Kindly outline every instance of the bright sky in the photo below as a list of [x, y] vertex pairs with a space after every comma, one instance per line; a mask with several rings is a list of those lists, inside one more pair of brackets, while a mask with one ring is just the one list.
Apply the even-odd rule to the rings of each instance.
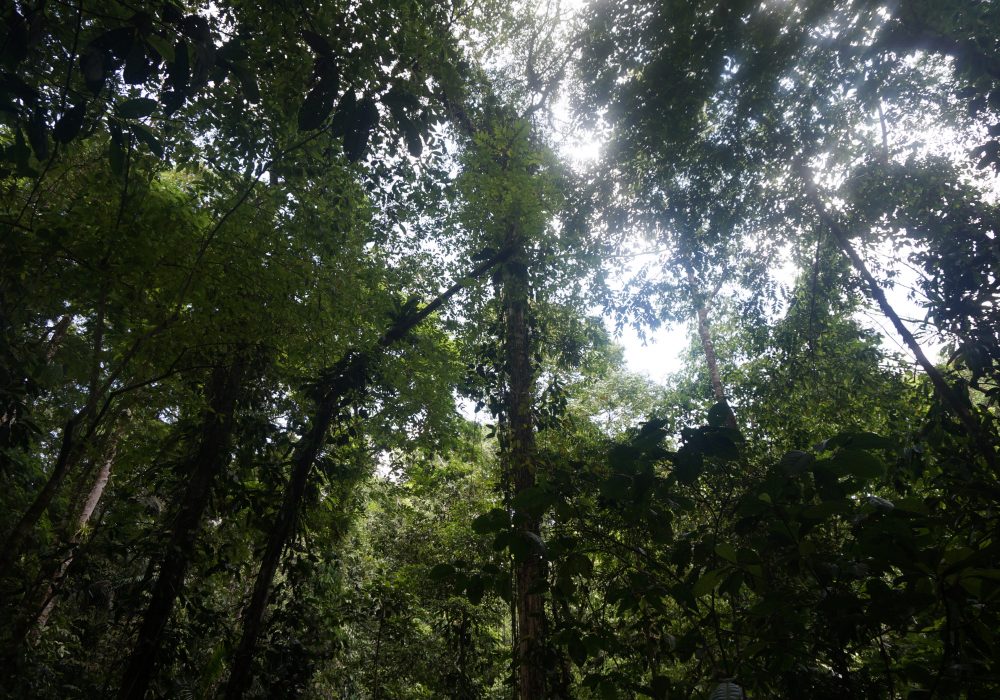
[[[632, 327], [626, 327], [616, 339], [623, 347], [627, 365], [632, 371], [643, 374], [658, 382], [664, 382], [668, 375], [682, 368], [684, 354], [690, 346], [693, 323], [666, 325], [655, 331], [647, 331], [643, 340]], [[596, 161], [601, 157], [602, 144], [598, 136], [573, 123], [567, 98], [563, 94], [552, 109], [557, 151], [573, 165], [583, 167]], [[895, 284], [884, 288], [888, 301], [903, 319], [923, 320], [926, 312], [912, 293], [917, 284], [917, 274], [909, 268], [891, 263], [890, 250], [887, 246], [875, 253], [881, 266], [895, 271]], [[857, 317], [864, 326], [879, 331], [888, 350], [902, 353], [909, 360], [913, 359], [888, 319], [873, 305]], [[945, 135], [938, 131], [920, 137], [929, 149], [963, 154], [967, 149], [957, 132]], [[908, 322], [908, 326], [920, 342], [925, 352], [932, 361], [938, 358], [942, 345], [926, 333], [918, 323]], [[790, 288], [797, 271], [791, 264], [775, 272], [778, 282]], [[577, 13], [588, 0], [561, 0], [560, 5], [565, 12]], [[608, 330], [614, 333], [613, 319], [605, 318]], [[548, 4], [543, 0], [541, 6]]]

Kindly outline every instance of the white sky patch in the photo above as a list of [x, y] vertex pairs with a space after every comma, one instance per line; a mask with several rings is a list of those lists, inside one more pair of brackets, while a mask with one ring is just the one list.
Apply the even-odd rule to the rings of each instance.
[[669, 375], [679, 371], [683, 365], [683, 358], [689, 344], [689, 331], [686, 324], [673, 324], [648, 333], [645, 342], [632, 327], [625, 327], [616, 341], [623, 346], [626, 364], [631, 371], [644, 375], [661, 384], [665, 383]]

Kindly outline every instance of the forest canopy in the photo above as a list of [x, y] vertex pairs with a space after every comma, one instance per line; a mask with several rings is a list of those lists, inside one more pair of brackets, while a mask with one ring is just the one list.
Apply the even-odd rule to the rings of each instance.
[[[1000, 694], [1000, 7], [990, 0], [445, 0], [185, 1], [9, 0], [0, 12], [0, 698], [470, 698], [474, 699], [985, 698]], [[629, 367], [623, 337], [658, 338], [668, 329], [685, 334], [662, 382]]]

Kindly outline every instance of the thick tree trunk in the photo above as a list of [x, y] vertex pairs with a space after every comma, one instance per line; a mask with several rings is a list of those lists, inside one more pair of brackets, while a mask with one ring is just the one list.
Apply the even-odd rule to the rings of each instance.
[[686, 261], [685, 268], [693, 302], [695, 306], [699, 336], [706, 361], [713, 393], [716, 402], [726, 407], [726, 418], [727, 428], [738, 429], [735, 416], [728, 402], [722, 381], [718, 363], [718, 359], [712, 337], [709, 316], [708, 300], [703, 298], [691, 263]]
[[238, 356], [230, 368], [218, 368], [213, 374], [209, 390], [209, 408], [205, 413], [197, 450], [189, 463], [190, 479], [174, 524], [170, 540], [159, 567], [159, 573], [122, 681], [118, 698], [142, 700], [145, 696], [155, 669], [156, 656], [166, 627], [189, 565], [214, 482], [230, 457], [236, 403], [246, 374], [246, 357]]
[[[536, 449], [532, 409], [535, 391], [535, 377], [532, 365], [528, 309], [530, 292], [526, 256], [523, 242], [515, 225], [508, 232], [507, 246], [513, 251], [510, 261], [504, 266], [502, 290], [506, 325], [504, 347], [508, 378], [506, 405], [508, 427], [507, 466], [512, 475], [514, 497], [536, 485]], [[542, 586], [546, 576], [544, 559], [534, 552], [517, 563], [515, 573], [518, 629], [516, 655], [518, 695], [521, 700], [535, 700], [546, 697], [545, 639], [546, 623]], [[515, 525], [528, 539], [540, 538], [540, 522], [537, 516], [515, 512]]]

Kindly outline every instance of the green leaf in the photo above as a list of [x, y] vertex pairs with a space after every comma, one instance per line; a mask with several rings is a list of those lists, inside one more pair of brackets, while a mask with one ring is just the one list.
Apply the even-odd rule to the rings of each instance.
[[466, 586], [465, 594], [469, 601], [474, 605], [480, 604], [484, 595], [486, 587], [486, 581], [482, 576], [474, 575], [469, 580]]
[[31, 117], [26, 126], [26, 130], [28, 141], [35, 156], [40, 161], [46, 159], [49, 153], [48, 130], [44, 111], [39, 107], [34, 110]]
[[360, 101], [354, 114], [353, 122], [349, 127], [344, 139], [344, 151], [349, 162], [356, 162], [362, 158], [366, 150], [372, 132], [378, 125], [379, 115], [376, 103], [369, 95]]
[[457, 572], [453, 565], [445, 563], [440, 563], [431, 568], [428, 574], [429, 579], [433, 581], [442, 581], [451, 577]]
[[103, 89], [107, 72], [106, 65], [108, 58], [104, 51], [95, 46], [91, 43], [82, 53], [79, 60], [86, 87], [95, 97]]
[[525, 489], [516, 494], [512, 500], [511, 503], [515, 511], [528, 514], [535, 517], [539, 516], [551, 505], [553, 498], [552, 494], [545, 489], [539, 486], [534, 486]]
[[563, 570], [569, 574], [574, 574], [589, 578], [593, 572], [593, 563], [589, 557], [582, 553], [574, 552], [569, 555], [563, 564]]
[[694, 484], [704, 469], [704, 460], [702, 454], [685, 448], [683, 448], [673, 457], [673, 474], [680, 483], [688, 485]]
[[831, 469], [838, 475], [848, 475], [857, 477], [867, 480], [873, 480], [883, 477], [886, 472], [886, 467], [881, 459], [862, 449], [841, 449], [831, 460]]
[[815, 457], [811, 453], [797, 450], [793, 450], [785, 454], [778, 463], [777, 467], [789, 476], [793, 476], [808, 471], [815, 461]]
[[621, 474], [614, 474], [600, 483], [600, 492], [603, 497], [613, 501], [621, 501], [627, 496], [629, 488], [631, 487], [632, 481], [627, 475]]
[[332, 135], [342, 138], [346, 137], [353, 123], [358, 105], [357, 98], [353, 90], [348, 89], [341, 98], [338, 104], [331, 123], [330, 131]]
[[494, 508], [489, 511], [476, 517], [472, 523], [472, 527], [473, 531], [479, 534], [488, 534], [505, 530], [510, 527], [510, 516], [506, 510], [499, 508]]
[[164, 155], [164, 150], [161, 143], [150, 129], [141, 124], [131, 124], [130, 129], [135, 136], [137, 140], [145, 144], [155, 156], [162, 158]]
[[655, 675], [651, 679], [650, 683], [651, 697], [658, 699], [665, 699], [669, 697], [672, 689], [672, 682], [667, 676]]
[[300, 131], [308, 131], [320, 128], [332, 111], [336, 95], [330, 91], [326, 85], [320, 83], [308, 93], [299, 111], [297, 123]]
[[893, 441], [870, 432], [856, 431], [846, 431], [838, 434], [817, 445], [815, 449], [823, 451], [833, 450], [837, 448], [851, 448], [857, 450], [880, 449], [894, 449], [898, 447]]
[[409, 123], [403, 127], [404, 135], [408, 150], [411, 156], [419, 159], [423, 151], [423, 141], [419, 132], [413, 124]]
[[53, 136], [57, 142], [64, 144], [71, 142], [79, 133], [83, 126], [86, 110], [86, 104], [82, 102], [64, 113], [56, 123], [53, 132]]
[[547, 551], [544, 542], [539, 535], [529, 531], [518, 530], [511, 533], [509, 541], [509, 549], [516, 560], [521, 561], [533, 555], [545, 556]]
[[699, 578], [692, 588], [692, 594], [696, 597], [702, 597], [711, 593], [719, 584], [729, 569], [726, 566], [708, 571]]
[[837, 515], [845, 515], [851, 512], [851, 501], [843, 499], [829, 499], [819, 503], [811, 504], [801, 508], [800, 514], [801, 518], [806, 520], [823, 521]]
[[153, 113], [158, 105], [157, 101], [149, 98], [141, 97], [126, 100], [118, 104], [116, 108], [117, 115], [123, 118], [134, 119], [147, 117]]
[[136, 41], [133, 44], [127, 56], [122, 76], [126, 84], [133, 85], [141, 85], [147, 82], [153, 75], [155, 69], [155, 65], [150, 59], [147, 53], [146, 47], [144, 41]]
[[168, 84], [178, 93], [183, 94], [187, 88], [190, 77], [190, 61], [189, 50], [187, 42], [182, 39], [175, 44], [173, 61], [169, 63], [167, 67], [168, 77]]
[[586, 662], [588, 658], [587, 648], [579, 635], [572, 635], [567, 641], [567, 651], [570, 657], [577, 666], [583, 666]]
[[732, 419], [733, 413], [727, 402], [718, 402], [709, 409], [707, 416], [707, 421], [710, 426], [719, 427], [726, 427]]
[[534, 553], [542, 556], [546, 556], [546, 547], [544, 542], [538, 534], [528, 531], [522, 531], [520, 534], [530, 543], [531, 549]]
[[259, 103], [261, 98], [260, 92], [255, 74], [245, 66], [237, 64], [229, 64], [230, 70], [239, 82], [248, 103], [253, 104]]
[[125, 171], [125, 161], [126, 155], [122, 132], [120, 126], [116, 123], [112, 122], [109, 126], [111, 137], [109, 144], [109, 162], [113, 174], [120, 178], [124, 177]]
[[737, 553], [735, 548], [729, 543], [720, 543], [715, 548], [715, 552], [720, 558], [733, 563], [737, 563]]

